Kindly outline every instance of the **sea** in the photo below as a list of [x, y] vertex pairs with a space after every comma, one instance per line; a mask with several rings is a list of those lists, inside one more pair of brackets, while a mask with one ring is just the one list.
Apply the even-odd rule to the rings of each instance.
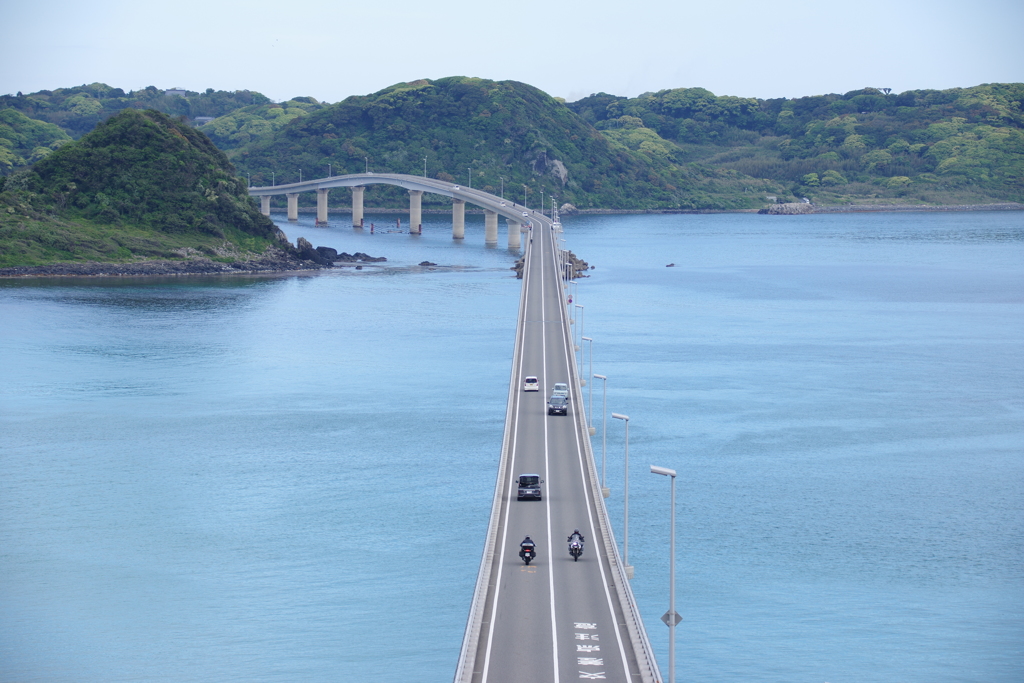
[[[326, 228], [273, 216], [289, 238], [387, 258], [386, 263], [314, 273], [219, 277], [0, 279], [0, 682], [285, 681], [438, 682], [454, 675], [486, 531], [503, 429], [520, 285], [512, 269], [519, 253], [483, 245], [483, 216], [467, 216], [466, 240], [452, 241], [449, 216], [427, 215], [421, 237], [399, 231], [395, 214], [367, 214], [375, 229], [354, 230], [343, 213]], [[625, 435], [621, 420], [606, 420], [602, 409], [630, 415], [630, 562], [637, 572], [632, 584], [663, 674], [668, 678], [668, 630], [659, 618], [669, 607], [670, 484], [648, 471], [651, 463], [677, 470], [676, 549], [677, 681], [812, 683], [1020, 683], [1024, 678], [1024, 214], [1018, 212], [908, 213], [769, 216], [745, 214], [581, 216], [564, 218], [565, 245], [593, 267], [571, 287], [575, 334], [591, 338], [580, 351], [583, 374], [608, 377], [584, 386], [597, 465], [606, 469], [609, 511], [621, 545]]]

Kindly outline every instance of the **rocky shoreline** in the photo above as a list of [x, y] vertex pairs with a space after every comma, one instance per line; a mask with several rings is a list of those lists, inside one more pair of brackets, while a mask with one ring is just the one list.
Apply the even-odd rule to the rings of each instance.
[[791, 215], [837, 213], [882, 212], [956, 212], [979, 211], [1007, 211], [1024, 210], [1024, 204], [1008, 203], [977, 205], [857, 205], [850, 204], [846, 205], [824, 206], [803, 202], [777, 204], [761, 209], [756, 213], [764, 215]]
[[0, 268], [0, 278], [45, 277], [96, 277], [163, 276], [242, 274], [262, 274], [304, 271], [317, 271], [333, 268], [336, 264], [353, 265], [361, 270], [362, 264], [387, 261], [385, 257], [374, 257], [361, 253], [354, 254], [338, 253], [332, 249], [324, 247], [313, 249], [310, 244], [310, 250], [301, 249], [297, 252], [278, 248], [270, 248], [264, 254], [227, 262], [213, 260], [199, 256], [190, 257], [180, 260], [145, 260], [121, 263], [89, 262], [73, 262], [34, 266]]
[[[811, 210], [799, 210], [792, 213], [831, 213], [876, 212], [929, 211], [946, 212], [981, 211], [1009, 211], [1024, 210], [1024, 204], [1011, 202], [987, 204], [940, 205], [866, 204], [822, 205], [811, 204]], [[760, 209], [602, 209], [598, 208], [578, 209], [563, 212], [562, 216], [577, 215], [632, 215], [655, 214], [687, 214], [692, 215], [734, 213], [753, 213], [777, 215], [794, 215], [785, 211], [776, 210], [775, 206], [789, 206], [785, 204], [779, 204]], [[365, 213], [408, 215], [408, 208], [366, 208]], [[447, 215], [451, 213], [449, 209], [423, 208], [423, 214]], [[352, 209], [346, 207], [331, 207], [331, 213], [350, 214]], [[315, 207], [301, 207], [298, 213], [315, 213]], [[483, 210], [478, 210], [467, 208], [465, 213], [484, 214]], [[274, 211], [283, 213], [283, 209], [275, 208]], [[793, 203], [794, 206], [801, 206], [805, 203]]]

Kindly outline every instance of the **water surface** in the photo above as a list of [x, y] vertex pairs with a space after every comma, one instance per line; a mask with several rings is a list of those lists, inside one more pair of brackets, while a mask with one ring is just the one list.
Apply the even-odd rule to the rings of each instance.
[[[390, 257], [385, 267], [296, 276], [0, 282], [0, 681], [218, 681], [449, 680], [454, 670], [483, 541], [501, 437], [518, 295], [508, 250], [484, 248], [482, 217], [469, 217], [466, 242], [452, 242], [444, 217], [428, 216], [425, 236], [312, 227], [310, 218], [281, 227], [320, 245]], [[586, 335], [594, 338], [594, 372], [608, 375], [608, 409], [631, 415], [630, 557], [638, 573], [633, 585], [664, 671], [667, 629], [657, 620], [667, 607], [667, 482], [646, 472], [650, 462], [679, 470], [677, 670], [681, 681], [1020, 681], [1024, 676], [1024, 350], [1024, 222], [1019, 212], [771, 217], [744, 215], [586, 217], [566, 220], [568, 245], [597, 267], [576, 289]], [[621, 534], [622, 424], [608, 424], [610, 510]]]

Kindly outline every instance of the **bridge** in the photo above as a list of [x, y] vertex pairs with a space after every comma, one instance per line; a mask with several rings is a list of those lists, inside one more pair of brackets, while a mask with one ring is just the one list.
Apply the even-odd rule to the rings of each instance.
[[[660, 675], [617, 548], [597, 476], [572, 343], [557, 238], [561, 228], [546, 217], [537, 216], [527, 234], [524, 272], [502, 450], [485, 546], [455, 679], [455, 683], [495, 683], [535, 681], [602, 680], [643, 683], [660, 682]], [[517, 501], [517, 476], [523, 473], [538, 473], [544, 481], [542, 501]], [[548, 416], [547, 399], [552, 385], [561, 381], [570, 385], [570, 404], [567, 416]], [[586, 537], [585, 553], [577, 563], [569, 556], [566, 538], [577, 527]], [[518, 557], [519, 543], [528, 534], [538, 543], [538, 558], [528, 567]], [[538, 376], [541, 392], [523, 392], [523, 377]]]
[[249, 195], [261, 198], [261, 212], [270, 216], [270, 197], [277, 195], [286, 195], [288, 203], [288, 220], [295, 221], [298, 217], [298, 195], [304, 192], [317, 192], [317, 224], [326, 225], [328, 218], [328, 195], [331, 188], [352, 188], [352, 221], [354, 227], [364, 227], [364, 196], [367, 185], [384, 184], [406, 188], [409, 192], [410, 210], [410, 231], [415, 234], [422, 232], [422, 196], [426, 191], [452, 198], [452, 239], [465, 239], [465, 207], [467, 202], [483, 208], [485, 215], [485, 244], [498, 244], [498, 216], [506, 218], [508, 248], [520, 249], [522, 227], [541, 213], [488, 193], [445, 181], [404, 174], [381, 174], [369, 173], [336, 176], [283, 185], [249, 187]]
[[[488, 193], [448, 182], [410, 175], [366, 173], [332, 177], [280, 186], [250, 188], [250, 195], [261, 197], [263, 213], [269, 214], [269, 196], [286, 194], [290, 220], [297, 220], [297, 197], [300, 192], [317, 191], [319, 223], [327, 221], [327, 192], [334, 187], [352, 187], [354, 227], [362, 227], [364, 187], [377, 183], [396, 185], [409, 190], [411, 231], [421, 231], [421, 199], [424, 192], [438, 193], [453, 199], [453, 239], [463, 239], [465, 203], [469, 202], [485, 209], [485, 241], [497, 243], [497, 216], [507, 219], [509, 247], [519, 248], [521, 231], [526, 235], [524, 272], [502, 448], [487, 534], [454, 683], [510, 683], [604, 679], [621, 683], [661, 683], [660, 674], [622, 562], [599, 484], [586, 419], [566, 303], [564, 253], [556, 244], [562, 226], [544, 215]], [[517, 477], [523, 473], [538, 473], [544, 481], [542, 501], [518, 501]], [[567, 416], [548, 416], [546, 400], [554, 383], [566, 382], [571, 392]], [[587, 538], [585, 552], [577, 563], [569, 556], [566, 538], [576, 528]], [[528, 534], [538, 543], [538, 558], [527, 567], [518, 556], [519, 542]], [[539, 377], [541, 392], [523, 392], [524, 376]]]

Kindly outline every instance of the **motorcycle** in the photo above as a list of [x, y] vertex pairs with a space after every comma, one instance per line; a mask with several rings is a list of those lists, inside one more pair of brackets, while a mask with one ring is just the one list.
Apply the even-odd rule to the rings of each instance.
[[582, 554], [583, 550], [583, 543], [578, 539], [574, 538], [569, 544], [569, 551], [574, 560], [577, 561]]
[[529, 565], [532, 560], [536, 558], [536, 550], [534, 545], [525, 545], [527, 546], [522, 546], [519, 555], [524, 561], [527, 566]]

